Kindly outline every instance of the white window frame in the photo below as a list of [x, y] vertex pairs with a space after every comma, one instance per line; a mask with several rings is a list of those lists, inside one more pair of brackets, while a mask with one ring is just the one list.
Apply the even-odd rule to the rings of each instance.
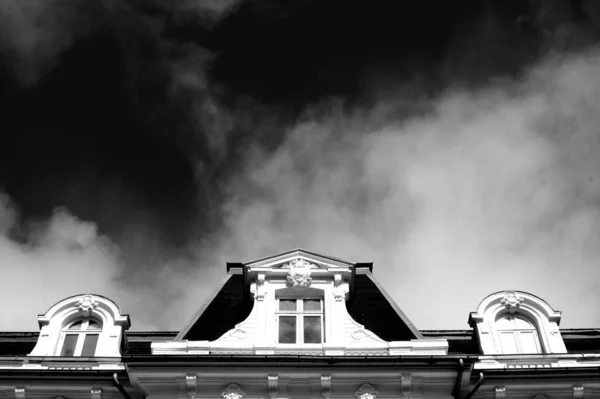
[[[80, 357], [82, 352], [86, 336], [89, 335], [98, 335], [98, 339], [92, 356], [94, 356], [97, 351], [102, 331], [102, 325], [97, 319], [89, 318], [78, 319], [70, 323], [63, 328], [56, 355], [61, 356], [65, 341], [67, 335], [77, 335], [77, 340], [74, 352], [72, 357]], [[80, 321], [82, 322], [80, 330], [74, 330], [70, 329], [72, 326]], [[99, 328], [93, 327], [91, 330], [89, 327], [90, 319], [100, 326]]]
[[[319, 297], [279, 297], [276, 302], [276, 341], [278, 345], [290, 346], [303, 345], [321, 345], [325, 343], [325, 322], [324, 299]], [[296, 317], [296, 343], [279, 343], [279, 324], [281, 315], [282, 316]], [[304, 318], [307, 316], [320, 316], [321, 338], [319, 343], [304, 343]], [[304, 311], [304, 300], [318, 300], [320, 304], [320, 311]], [[292, 300], [296, 302], [296, 311], [280, 310], [280, 300]]]
[[[534, 322], [524, 315], [516, 313], [518, 314], [504, 314], [497, 319], [496, 323], [502, 319], [508, 318], [509, 319], [521, 319], [530, 325], [530, 328], [497, 328], [500, 339], [500, 344], [502, 347], [503, 353], [508, 354], [503, 346], [503, 342], [502, 335], [512, 335], [516, 343], [518, 354], [542, 354], [544, 353], [540, 339], [538, 330]], [[532, 353], [524, 350], [523, 345], [523, 340], [521, 338], [521, 333], [533, 333], [533, 335], [537, 351]]]

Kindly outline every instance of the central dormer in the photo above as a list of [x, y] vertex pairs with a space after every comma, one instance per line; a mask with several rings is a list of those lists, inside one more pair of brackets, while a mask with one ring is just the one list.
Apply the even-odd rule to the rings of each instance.
[[152, 343], [152, 354], [250, 354], [265, 355], [276, 354], [345, 356], [350, 355], [447, 354], [447, 340], [424, 340], [417, 330], [373, 277], [371, 263], [353, 263], [299, 249], [245, 263], [227, 263], [228, 276], [205, 305], [197, 313], [174, 341]]

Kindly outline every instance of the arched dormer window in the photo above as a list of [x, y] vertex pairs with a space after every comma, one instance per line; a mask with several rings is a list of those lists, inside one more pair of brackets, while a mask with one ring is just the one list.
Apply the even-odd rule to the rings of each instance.
[[537, 329], [534, 324], [523, 315], [518, 315], [504, 314], [496, 322], [496, 326], [500, 338], [500, 342], [502, 349], [502, 353], [509, 354], [533, 354], [542, 353], [542, 350]]
[[536, 296], [525, 292], [509, 290], [495, 293], [488, 296], [479, 305], [477, 311], [470, 314], [469, 323], [474, 329], [479, 341], [483, 354], [555, 353], [567, 353], [558, 325], [561, 317], [561, 313], [552, 309], [548, 303]]
[[93, 357], [95, 354], [98, 341], [102, 328], [99, 322], [91, 318], [84, 318], [76, 321], [67, 326], [63, 331], [59, 345], [60, 345], [60, 356], [72, 356]]
[[325, 342], [324, 309], [324, 294], [322, 290], [311, 288], [289, 288], [277, 290], [276, 294], [277, 344], [321, 344]]
[[108, 299], [98, 295], [85, 294], [64, 299], [53, 306], [44, 314], [37, 317], [41, 329], [37, 343], [30, 356], [98, 357], [119, 357], [124, 333], [130, 326], [129, 316], [122, 314], [115, 303]]

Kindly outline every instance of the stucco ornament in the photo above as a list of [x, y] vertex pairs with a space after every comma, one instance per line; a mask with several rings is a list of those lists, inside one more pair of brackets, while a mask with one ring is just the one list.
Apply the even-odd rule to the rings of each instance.
[[366, 383], [363, 383], [355, 393], [355, 396], [359, 399], [376, 399], [378, 393], [370, 384]]
[[237, 384], [229, 384], [223, 392], [222, 392], [221, 396], [225, 399], [242, 399], [245, 394], [246, 393], [242, 391]]
[[311, 267], [313, 267], [310, 263], [305, 260], [301, 258], [297, 258], [284, 267], [289, 269], [287, 279], [291, 286], [302, 286], [306, 287], [311, 285], [312, 281], [310, 275]]
[[504, 296], [501, 301], [501, 304], [505, 306], [509, 313], [514, 314], [518, 309], [523, 301], [522, 297], [516, 294], [516, 292], [511, 290], [507, 290], [509, 291], [505, 291]]
[[90, 311], [94, 310], [98, 305], [98, 302], [94, 299], [92, 295], [85, 295], [77, 302], [76, 307], [78, 308], [85, 313], [89, 315]]

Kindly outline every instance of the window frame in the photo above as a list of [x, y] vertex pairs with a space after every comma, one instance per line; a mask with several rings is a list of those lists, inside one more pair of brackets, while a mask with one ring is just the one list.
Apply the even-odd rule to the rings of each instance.
[[[102, 323], [93, 317], [86, 317], [84, 318], [79, 318], [67, 324], [61, 331], [61, 335], [57, 351], [58, 356], [69, 357], [95, 357], [102, 332]], [[83, 349], [85, 345], [86, 338], [93, 335], [97, 336], [96, 342], [94, 347], [93, 354], [89, 356], [82, 356]], [[63, 355], [63, 352], [66, 339], [68, 335], [77, 336], [74, 350], [72, 355]], [[79, 329], [73, 329], [71, 328], [78, 323], [82, 323]], [[94, 322], [99, 326], [90, 328], [90, 321]]]
[[[284, 296], [276, 298], [275, 322], [276, 340], [277, 345], [289, 346], [308, 345], [314, 345], [318, 346], [324, 344], [326, 336], [325, 331], [325, 302], [323, 297], [289, 297]], [[292, 343], [280, 343], [280, 318], [283, 317], [295, 317], [296, 322], [295, 329], [296, 342]], [[320, 317], [320, 334], [321, 332], [320, 342], [306, 343], [304, 337], [305, 333], [304, 324], [305, 317], [312, 317]], [[304, 301], [309, 300], [319, 301], [320, 306], [320, 310], [304, 310]], [[280, 310], [280, 304], [281, 300], [294, 301], [296, 305], [296, 310]]]
[[[498, 332], [500, 346], [503, 354], [544, 354], [545, 352], [538, 327], [535, 322], [525, 315], [520, 313], [510, 314], [503, 313], [495, 321], [497, 334]], [[498, 325], [499, 321], [506, 319], [512, 322], [517, 319], [524, 321], [532, 327], [527, 328], [505, 328]], [[533, 333], [534, 341], [537, 348], [537, 352], [531, 352], [524, 350], [524, 345], [525, 341], [522, 337], [522, 333]], [[503, 336], [510, 335], [514, 338], [515, 345], [517, 349], [517, 353], [509, 353], [505, 348]]]

